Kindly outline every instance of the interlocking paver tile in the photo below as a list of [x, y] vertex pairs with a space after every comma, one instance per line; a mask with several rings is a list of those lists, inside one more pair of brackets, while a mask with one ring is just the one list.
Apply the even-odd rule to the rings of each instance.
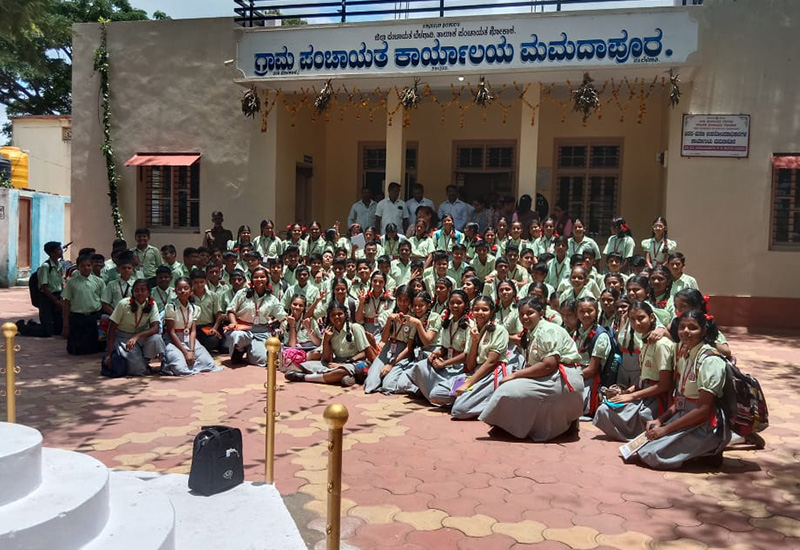
[[598, 547], [596, 538], [599, 533], [594, 529], [582, 526], [574, 526], [563, 529], [558, 529], [548, 528], [543, 531], [543, 535], [545, 539], [557, 541], [561, 542], [573, 549], [580, 550], [586, 550]]
[[470, 537], [483, 537], [492, 534], [492, 526], [497, 522], [495, 518], [485, 515], [477, 514], [469, 517], [463, 516], [451, 516], [443, 519], [442, 523], [444, 527], [457, 529]]

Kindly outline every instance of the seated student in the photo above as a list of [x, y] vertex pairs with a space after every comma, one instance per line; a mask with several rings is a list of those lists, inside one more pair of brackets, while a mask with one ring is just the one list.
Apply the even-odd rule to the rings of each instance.
[[268, 274], [266, 268], [258, 267], [253, 273], [249, 288], [244, 288], [236, 293], [227, 308], [229, 323], [225, 328], [230, 334], [231, 363], [236, 364], [241, 364], [247, 354], [247, 363], [266, 367], [267, 357], [266, 342], [278, 328], [274, 323], [279, 323], [287, 316], [283, 307], [273, 295], [272, 290], [268, 283]]
[[369, 267], [368, 262], [362, 258], [357, 260], [356, 261], [356, 276], [354, 280], [348, 281], [350, 297], [351, 296], [358, 301], [360, 294], [369, 292], [370, 286], [370, 276], [372, 272]]
[[226, 282], [226, 283], [230, 283], [230, 277], [234, 270], [239, 269], [238, 262], [238, 257], [237, 253], [230, 251], [225, 251], [223, 254], [223, 263], [222, 280]]
[[103, 280], [92, 275], [92, 266], [91, 255], [81, 255], [77, 260], [78, 273], [73, 275], [67, 282], [62, 295], [63, 327], [62, 335], [67, 339], [67, 353], [75, 355], [91, 354], [103, 350], [103, 345], [98, 338], [98, 325], [102, 308], [101, 298], [104, 287]]
[[629, 269], [630, 273], [627, 275], [630, 276], [637, 275], [645, 272], [645, 270], [649, 270], [651, 268], [647, 268], [645, 258], [639, 255], [633, 255], [629, 260]]
[[[238, 292], [246, 287], [247, 283], [244, 274], [242, 270], [236, 269], [231, 276], [231, 280], [225, 291], [218, 295], [219, 302], [219, 306], [223, 313], [223, 317], [222, 324], [223, 328], [228, 323], [227, 312], [228, 307]], [[226, 341], [229, 334], [223, 333], [223, 342]], [[273, 292], [275, 288], [273, 285]]]
[[578, 300], [585, 297], [590, 297], [594, 298], [590, 286], [588, 285], [589, 271], [582, 265], [577, 265], [572, 268], [570, 275], [570, 282], [571, 286], [559, 294], [559, 301]]
[[344, 305], [347, 309], [349, 318], [355, 319], [356, 313], [358, 306], [358, 300], [352, 297], [349, 293], [349, 286], [345, 278], [334, 278], [330, 280], [328, 288], [324, 288], [317, 297], [314, 302], [308, 306], [307, 315], [315, 320], [324, 320], [329, 306], [332, 301], [337, 301]]
[[143, 376], [148, 372], [150, 360], [161, 357], [164, 352], [164, 341], [159, 335], [159, 313], [154, 301], [150, 295], [147, 280], [139, 279], [133, 283], [132, 296], [121, 300], [117, 303], [110, 317], [106, 354], [104, 364], [111, 369], [112, 354], [117, 354], [125, 361], [128, 376]]
[[484, 282], [476, 276], [472, 275], [468, 275], [463, 280], [461, 289], [467, 295], [468, 305], [478, 296], [483, 294]]
[[725, 362], [713, 349], [717, 329], [716, 324], [698, 311], [687, 311], [673, 327], [672, 336], [675, 341], [680, 343], [676, 353], [675, 376], [675, 390], [671, 406], [657, 418], [647, 424], [646, 431], [648, 442], [636, 452], [640, 461], [651, 468], [664, 470], [680, 468], [684, 463], [695, 458], [707, 457], [710, 464], [717, 466], [722, 464], [722, 452], [731, 439], [730, 426], [717, 424], [715, 400], [723, 395], [726, 377]]
[[562, 320], [562, 327], [569, 332], [571, 336], [575, 339], [580, 324], [577, 315], [577, 300], [569, 300], [560, 304], [559, 310]]
[[[677, 317], [671, 322], [675, 324], [677, 319], [683, 315], [688, 311], [698, 311], [705, 315], [709, 314], [707, 297], [705, 297], [696, 289], [685, 288], [674, 295], [674, 304]], [[717, 335], [713, 344], [715, 348], [719, 353], [728, 358], [732, 358], [732, 352], [726, 338], [721, 331], [717, 330]]]
[[398, 258], [392, 261], [391, 265], [390, 276], [394, 283], [395, 287], [408, 284], [411, 278], [412, 263], [411, 256], [412, 250], [410, 241], [404, 240], [398, 244]]
[[294, 244], [290, 244], [285, 247], [283, 259], [284, 265], [282, 278], [291, 286], [297, 284], [296, 271], [299, 266], [299, 259], [301, 255], [301, 248]]
[[345, 266], [345, 273], [344, 277], [347, 281], [348, 285], [352, 285], [357, 279], [357, 260], [353, 258], [347, 258]]
[[510, 226], [509, 237], [505, 244], [505, 254], [508, 258], [508, 246], [514, 246], [519, 251], [524, 246], [522, 245], [528, 246], [526, 241], [522, 238], [523, 232], [522, 222], [517, 221], [512, 221]]
[[92, 275], [98, 278], [103, 281], [102, 272], [104, 266], [105, 258], [102, 254], [95, 253], [91, 255], [92, 267]]
[[479, 229], [478, 223], [470, 222], [465, 225], [464, 230], [464, 239], [463, 243], [465, 247], [466, 257], [466, 262], [471, 262], [476, 256], [476, 252], [475, 248], [478, 242], [480, 242]]
[[161, 265], [156, 271], [156, 285], [152, 290], [152, 295], [160, 313], [164, 312], [166, 308], [166, 304], [173, 300], [175, 296], [174, 290], [172, 286], [172, 270], [167, 266]]
[[363, 324], [365, 331], [379, 339], [389, 316], [395, 305], [390, 293], [385, 289], [386, 281], [386, 277], [381, 271], [375, 271], [370, 278], [370, 288], [369, 292], [360, 291], [358, 298], [359, 303], [356, 315], [356, 321], [359, 325]]
[[382, 255], [376, 259], [377, 270], [383, 273], [387, 282], [386, 287], [388, 291], [393, 292], [396, 286], [394, 280], [390, 275], [391, 269], [391, 261], [388, 255]]
[[144, 226], [136, 229], [135, 234], [135, 238], [137, 245], [132, 251], [138, 260], [138, 265], [143, 277], [151, 281], [151, 287], [155, 285], [156, 270], [161, 265], [162, 261], [161, 255], [158, 248], [149, 244], [151, 235], [150, 230]]
[[489, 244], [485, 241], [479, 241], [475, 246], [475, 258], [471, 261], [471, 265], [475, 268], [476, 276], [482, 279], [484, 279], [492, 273], [495, 269], [495, 258], [489, 254]]
[[164, 315], [165, 327], [163, 336], [165, 347], [164, 358], [162, 362], [162, 373], [180, 376], [219, 370], [206, 348], [197, 340], [196, 327], [198, 318], [200, 314], [200, 307], [193, 303], [191, 282], [186, 278], [180, 278], [177, 282], [175, 287], [176, 299], [166, 305]]
[[456, 389], [451, 414], [455, 419], [476, 419], [484, 409], [500, 381], [512, 371], [515, 366], [506, 364], [509, 340], [509, 336], [505, 328], [494, 321], [494, 301], [486, 296], [479, 296], [472, 304], [472, 314], [475, 324], [470, 329], [465, 346], [467, 353], [464, 372], [467, 376], [462, 385]]
[[208, 290], [206, 273], [198, 269], [193, 271], [191, 280], [193, 304], [197, 310], [196, 321], [196, 339], [207, 351], [212, 352], [218, 351], [223, 337], [222, 330], [223, 308], [220, 304], [220, 299], [218, 295]]
[[527, 288], [527, 297], [536, 298], [544, 304], [545, 304], [545, 309], [543, 313], [543, 319], [547, 321], [555, 324], [563, 328], [563, 323], [562, 318], [559, 312], [550, 307], [549, 302], [549, 290], [544, 283], [532, 282]]
[[[591, 274], [590, 278], [596, 286], [598, 291], [606, 286], [604, 284], [604, 274], [600, 273], [597, 268], [598, 263], [599, 263], [593, 249], [586, 249], [582, 255], [576, 255], [582, 257], [582, 263], [589, 269]], [[617, 274], [625, 278], [628, 276], [617, 271]], [[572, 256], [570, 260], [572, 266], [574, 264], [573, 258], [576, 256]], [[620, 258], [620, 266], [621, 264], [621, 256]]]
[[684, 272], [685, 264], [685, 256], [679, 252], [673, 252], [668, 257], [668, 266], [673, 278], [673, 284], [670, 292], [674, 295], [685, 288], [698, 289], [697, 280]]
[[357, 258], [366, 260], [369, 266], [371, 272], [377, 269], [377, 257], [382, 256], [382, 248], [376, 239], [366, 242], [363, 254], [356, 254]]
[[209, 249], [211, 258], [209, 263], [224, 267], [223, 254], [223, 250], [215, 247]]
[[613, 329], [616, 323], [616, 303], [620, 296], [619, 290], [606, 288], [600, 294], [598, 302], [600, 306], [600, 313], [598, 323], [601, 326], [608, 329]]
[[212, 263], [205, 268], [206, 280], [206, 286], [209, 292], [216, 294], [223, 293], [227, 286], [228, 286], [226, 282], [221, 279], [222, 266], [218, 264]]
[[532, 249], [527, 246], [527, 242], [525, 245], [520, 251], [519, 256], [519, 264], [525, 271], [528, 275], [530, 280], [533, 266], [536, 264], [536, 258], [533, 253]]
[[495, 322], [504, 327], [510, 335], [518, 335], [522, 329], [518, 313], [517, 304], [517, 289], [515, 284], [509, 280], [505, 280], [500, 283], [497, 288], [499, 294], [495, 307]]
[[452, 252], [453, 247], [456, 243], [463, 244], [464, 239], [464, 235], [455, 228], [454, 220], [453, 216], [449, 214], [445, 214], [442, 218], [441, 228], [434, 232], [433, 237], [433, 246], [434, 250], [446, 252], [448, 255]]
[[622, 274], [613, 273], [609, 273], [604, 276], [602, 280], [604, 289], [616, 290], [621, 296], [625, 294], [625, 279]]
[[[427, 292], [423, 291], [415, 292], [409, 286], [409, 292], [413, 296], [411, 308], [413, 315], [409, 320], [414, 326], [416, 330], [415, 339], [415, 350], [419, 350], [416, 354], [417, 358], [421, 357], [430, 353], [439, 348], [442, 318], [442, 313], [437, 313], [432, 310], [434, 300]], [[416, 387], [413, 392], [416, 393]]]
[[524, 368], [509, 374], [500, 381], [479, 419], [492, 426], [497, 427], [520, 439], [526, 438], [539, 442], [548, 441], [578, 428], [578, 420], [583, 411], [583, 393], [584, 381], [580, 367], [580, 357], [574, 341], [564, 329], [543, 319], [545, 304], [535, 298], [524, 298], [519, 305], [521, 322], [524, 329], [521, 339], [521, 345], [524, 355]]
[[119, 273], [119, 278], [111, 280], [106, 284], [102, 297], [103, 308], [103, 312], [109, 315], [113, 312], [120, 300], [131, 297], [135, 280], [134, 275], [134, 254], [127, 250], [118, 254], [118, 262], [117, 269]]
[[614, 396], [599, 406], [592, 423], [611, 438], [620, 441], [629, 441], [634, 439], [644, 431], [648, 423], [661, 415], [669, 405], [669, 397], [672, 391], [674, 347], [670, 339], [662, 338], [652, 343], [647, 342], [648, 336], [656, 327], [656, 319], [652, 308], [648, 303], [637, 301], [629, 307], [628, 318], [632, 327], [644, 342], [639, 358], [641, 374], [638, 384], [622, 388], [623, 393]]
[[545, 282], [554, 288], [558, 288], [561, 282], [570, 278], [570, 268], [569, 270], [570, 259], [566, 254], [568, 246], [567, 237], [560, 236], [555, 239], [555, 258], [549, 262], [548, 273]]
[[411, 258], [417, 260], [421, 260], [427, 263], [431, 255], [434, 251], [434, 245], [433, 240], [430, 236], [430, 232], [426, 223], [420, 220], [415, 223], [415, 234], [407, 240], [411, 245]]
[[322, 337], [318, 323], [312, 317], [307, 315], [308, 302], [304, 296], [296, 295], [291, 298], [289, 313], [282, 325], [282, 342], [286, 347], [301, 349], [307, 352], [307, 359], [318, 359], [322, 356], [319, 352], [315, 357], [310, 353], [320, 347], [322, 341]]
[[468, 308], [469, 300], [464, 290], [454, 290], [450, 295], [447, 309], [441, 316], [441, 332], [440, 345], [425, 358], [420, 359], [411, 369], [408, 374], [409, 378], [427, 400], [434, 405], [450, 405], [456, 398], [450, 394], [454, 379], [463, 373], [467, 354], [465, 348], [469, 327]]
[[309, 254], [307, 261], [307, 264], [309, 268], [309, 282], [319, 290], [321, 290], [326, 285], [328, 277], [323, 268], [322, 254], [314, 252]]
[[306, 256], [307, 258], [314, 254], [318, 254], [321, 259], [322, 252], [326, 251], [327, 242], [323, 234], [322, 225], [314, 219], [308, 227], [308, 234], [306, 238], [307, 247], [306, 248]]
[[123, 239], [115, 239], [112, 244], [112, 250], [109, 259], [105, 261], [103, 268], [101, 272], [101, 276], [106, 283], [114, 278], [118, 278], [118, 274], [115, 268], [117, 264], [116, 259], [118, 254], [123, 251], [128, 250], [127, 242]]
[[388, 223], [385, 228], [385, 232], [383, 242], [383, 255], [387, 256], [392, 260], [399, 258], [399, 247], [400, 243], [405, 241], [405, 236], [400, 236], [398, 233], [398, 226], [393, 223]]
[[670, 271], [665, 265], [656, 265], [651, 271], [649, 276], [650, 280], [650, 291], [648, 299], [662, 325], [667, 326], [675, 316], [675, 309], [671, 294], [672, 278]]
[[183, 251], [183, 265], [185, 271], [191, 273], [192, 270], [197, 268], [198, 264], [200, 263], [200, 259], [198, 249], [194, 247], [186, 247]]
[[456, 287], [459, 288], [464, 273], [470, 266], [465, 262], [466, 254], [466, 248], [464, 244], [460, 243], [455, 243], [452, 248], [451, 259], [446, 274], [449, 277], [454, 281]]
[[[548, 284], [546, 280], [549, 270], [548, 264], [540, 261], [534, 264], [531, 269], [531, 279], [532, 281], [529, 285], [529, 287], [520, 289], [522, 294], [529, 294], [530, 290], [530, 286], [534, 283], [542, 283], [547, 289], [547, 293], [551, 300], [556, 299], [556, 288]], [[561, 285], [565, 284], [562, 280]], [[566, 280], [570, 280], [568, 276]]]
[[63, 250], [60, 242], [50, 241], [43, 246], [48, 258], [37, 271], [38, 283], [38, 288], [41, 294], [37, 306], [39, 310], [40, 326], [40, 336], [47, 337], [61, 334], [63, 330], [63, 319], [61, 294], [64, 286], [64, 274], [61, 262]]
[[488, 297], [495, 301], [496, 301], [498, 294], [497, 288], [502, 281], [509, 280], [509, 270], [510, 264], [507, 258], [503, 257], [496, 258], [495, 265], [495, 271], [485, 278], [484, 283], [483, 295]]
[[310, 382], [334, 384], [340, 384], [344, 386], [352, 386], [356, 383], [355, 375], [359, 370], [359, 376], [366, 368], [367, 352], [370, 348], [364, 329], [360, 324], [353, 323], [349, 320], [346, 306], [336, 301], [332, 301], [326, 314], [327, 326], [323, 332], [321, 360], [314, 360], [303, 362], [300, 366], [300, 370], [289, 370], [285, 375], [287, 380], [294, 382]]
[[589, 417], [593, 416], [600, 402], [600, 381], [603, 368], [611, 352], [611, 344], [609, 334], [605, 332], [597, 335], [598, 323], [598, 309], [597, 302], [592, 296], [578, 298], [576, 312], [579, 323], [576, 341], [581, 358], [580, 363], [584, 380], [584, 414]]
[[456, 287], [456, 280], [448, 276], [449, 260], [448, 254], [441, 250], [437, 250], [433, 256], [433, 263], [432, 267], [426, 268], [423, 274], [423, 279], [428, 293], [433, 295], [435, 292], [436, 281], [441, 278], [449, 278], [452, 287]]
[[673, 241], [668, 239], [668, 228], [666, 218], [659, 216], [653, 222], [651, 237], [642, 241], [641, 246], [645, 253], [646, 266], [649, 268], [659, 265], [667, 263], [668, 255], [676, 250], [677, 244]]
[[266, 265], [269, 272], [269, 283], [272, 287], [273, 296], [282, 303], [290, 289], [291, 286], [283, 277], [284, 266], [280, 258], [272, 258], [267, 260]]
[[[398, 288], [394, 295], [394, 311], [388, 315], [381, 337], [382, 347], [380, 353], [370, 366], [364, 384], [364, 393], [373, 393], [380, 390], [384, 393], [394, 393], [397, 389], [396, 385], [400, 372], [393, 373], [387, 381], [387, 376], [400, 363], [412, 356], [416, 326], [410, 322], [411, 295], [408, 287], [404, 285]], [[384, 387], [384, 380], [391, 383]]]
[[272, 220], [265, 219], [260, 222], [260, 235], [253, 240], [254, 249], [260, 253], [264, 257], [270, 259], [278, 258], [283, 252], [283, 243], [275, 234], [275, 226]]
[[207, 266], [211, 263], [211, 252], [209, 248], [205, 247], [197, 247], [198, 262], [196, 267], [201, 270], [206, 270]]
[[287, 312], [292, 298], [297, 295], [305, 297], [308, 302], [313, 302], [319, 294], [319, 290], [315, 285], [310, 282], [310, 270], [308, 266], [301, 265], [295, 270], [296, 284], [288, 289], [283, 298], [282, 305]]
[[168, 244], [161, 247], [161, 253], [163, 261], [163, 264], [170, 268], [171, 272], [171, 285], [174, 289], [174, 285], [178, 278], [188, 276], [188, 271], [185, 265], [177, 261], [177, 252], [175, 246], [170, 244]]
[[447, 307], [449, 296], [453, 289], [452, 279], [445, 277], [441, 277], [436, 282], [434, 288], [433, 302], [431, 310], [434, 314], [442, 314]]
[[611, 225], [611, 235], [603, 251], [606, 256], [612, 253], [619, 253], [622, 257], [623, 261], [622, 272], [627, 268], [627, 260], [634, 255], [635, 243], [630, 229], [625, 219], [621, 217], [617, 217], [612, 220]]
[[518, 288], [523, 288], [529, 284], [530, 280], [529, 273], [518, 263], [519, 257], [518, 248], [514, 245], [509, 243], [506, 247], [506, 257], [509, 263], [508, 278], [514, 282]]

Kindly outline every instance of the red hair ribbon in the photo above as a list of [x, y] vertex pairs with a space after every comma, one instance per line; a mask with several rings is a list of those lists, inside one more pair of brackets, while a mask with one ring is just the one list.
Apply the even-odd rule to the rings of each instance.
[[449, 309], [445, 309], [441, 316], [441, 320], [444, 322], [445, 321], [449, 318], [450, 314]]
[[715, 317], [713, 315], [709, 314], [705, 314], [705, 318], [707, 321], [708, 322], [714, 321]]
[[294, 224], [288, 224], [286, 227], [287, 230], [291, 230]]
[[710, 296], [704, 295], [703, 298], [704, 301], [707, 308], [708, 308], [710, 300]]
[[624, 232], [627, 232], [629, 229], [629, 227], [627, 223], [620, 225], [620, 230]]
[[307, 230], [306, 226], [301, 226], [301, 228], [302, 232], [306, 232], [306, 228]]

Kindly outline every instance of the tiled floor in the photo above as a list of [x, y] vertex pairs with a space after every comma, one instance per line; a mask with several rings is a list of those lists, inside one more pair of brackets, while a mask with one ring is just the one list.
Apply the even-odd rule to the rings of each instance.
[[[768, 396], [772, 426], [763, 434], [768, 444], [762, 452], [744, 449], [726, 452], [724, 466], [716, 472], [696, 468], [667, 474], [621, 463], [615, 443], [607, 441], [590, 425], [582, 424], [578, 439], [545, 444], [495, 440], [483, 423], [452, 421], [448, 415], [402, 396], [365, 395], [360, 389], [279, 382], [276, 482], [311, 546], [322, 545], [326, 502], [327, 428], [321, 413], [329, 402], [345, 403], [350, 412], [344, 451], [343, 537], [347, 545], [363, 549], [427, 549], [620, 548], [684, 549], [705, 548], [800, 548], [800, 399], [800, 337], [728, 334], [742, 368], [758, 377]], [[110, 380], [99, 377], [99, 356], [76, 358], [66, 355], [64, 340], [20, 338], [18, 420], [42, 430], [46, 445], [89, 452], [112, 468], [188, 473], [192, 437], [203, 424], [230, 424], [244, 432], [247, 479], [263, 480], [265, 370], [248, 366], [184, 379], [162, 377]], [[0, 290], [0, 322], [33, 314], [25, 289]]]

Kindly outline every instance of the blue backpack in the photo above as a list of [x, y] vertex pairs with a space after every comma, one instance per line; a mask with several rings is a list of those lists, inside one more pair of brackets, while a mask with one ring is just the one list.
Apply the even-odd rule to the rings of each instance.
[[622, 363], [622, 355], [615, 335], [613, 329], [598, 326], [588, 348], [589, 356], [591, 356], [594, 346], [598, 338], [603, 334], [607, 334], [610, 340], [611, 348], [608, 356], [600, 371], [600, 386], [607, 388], [617, 383], [617, 378], [619, 369]]

